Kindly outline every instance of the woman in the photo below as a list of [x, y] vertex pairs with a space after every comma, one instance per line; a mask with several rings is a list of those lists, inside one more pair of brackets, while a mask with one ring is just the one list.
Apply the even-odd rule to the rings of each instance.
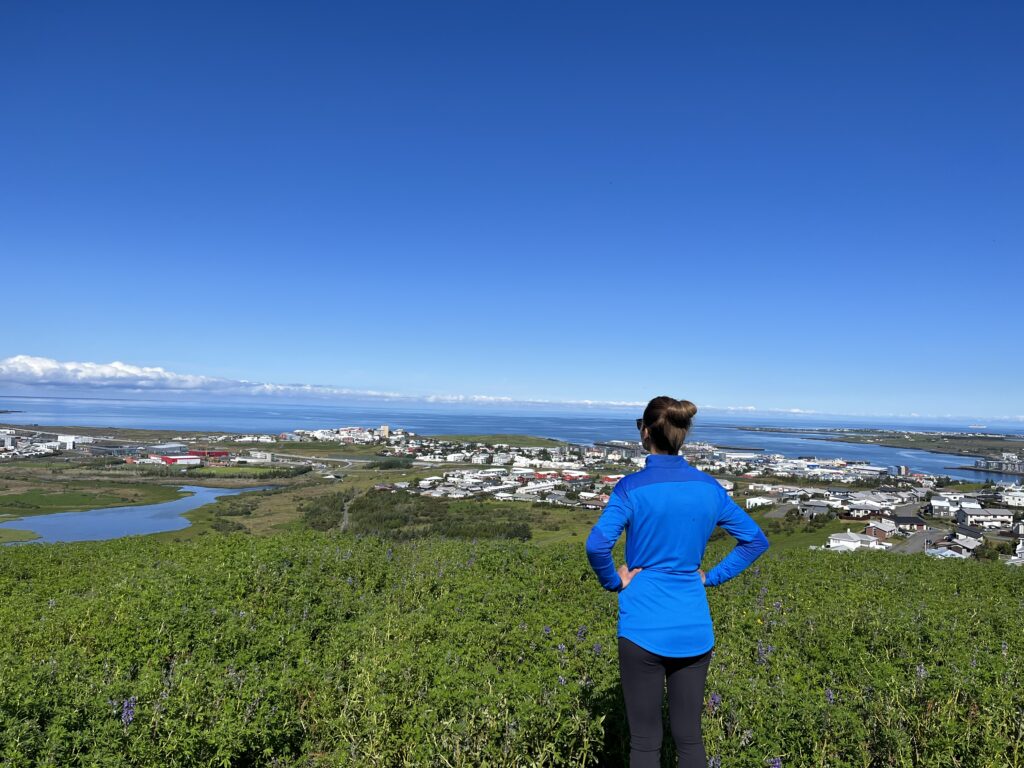
[[[652, 399], [637, 423], [644, 449], [649, 452], [644, 469], [620, 479], [586, 543], [587, 556], [604, 589], [619, 592], [618, 644], [620, 672], [631, 736], [630, 768], [659, 767], [663, 734], [662, 703], [667, 678], [671, 729], [677, 747], [679, 768], [703, 768], [707, 765], [700, 723], [707, 669], [715, 639], [704, 587], [719, 585], [739, 574], [767, 549], [769, 543], [758, 525], [733, 501], [715, 479], [689, 465], [679, 452], [698, 408], [692, 403], [663, 396]], [[700, 567], [706, 544], [716, 526], [721, 526], [738, 540], [737, 546], [705, 575]], [[627, 530], [626, 563], [616, 569], [610, 552], [623, 531]]]

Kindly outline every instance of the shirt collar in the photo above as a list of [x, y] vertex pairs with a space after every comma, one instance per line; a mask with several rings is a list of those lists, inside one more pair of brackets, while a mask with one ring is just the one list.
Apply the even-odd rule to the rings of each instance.
[[681, 455], [657, 454], [647, 454], [645, 467], [679, 467], [688, 466], [686, 459]]

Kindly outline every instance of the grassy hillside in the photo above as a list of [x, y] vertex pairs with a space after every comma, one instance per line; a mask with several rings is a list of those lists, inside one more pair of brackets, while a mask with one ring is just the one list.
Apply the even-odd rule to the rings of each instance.
[[[615, 597], [598, 588], [578, 543], [538, 547], [528, 543], [419, 540], [400, 543], [373, 537], [299, 532], [272, 537], [206, 536], [180, 543], [138, 537], [110, 542], [9, 548], [0, 551], [0, 744], [6, 765], [301, 766], [492, 765], [622, 765], [626, 741], [615, 657]], [[938, 562], [915, 556], [784, 551], [769, 554], [739, 579], [709, 591], [718, 639], [704, 718], [709, 752], [727, 766], [762, 766], [775, 757], [785, 766], [1024, 766], [1023, 572], [993, 563]], [[726, 542], [713, 543], [708, 561], [721, 556]]]

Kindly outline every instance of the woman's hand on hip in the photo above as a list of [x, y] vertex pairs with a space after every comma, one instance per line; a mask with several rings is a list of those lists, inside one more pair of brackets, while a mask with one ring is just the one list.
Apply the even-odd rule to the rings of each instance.
[[642, 570], [642, 568], [635, 568], [630, 570], [626, 564], [622, 564], [617, 570], [619, 576], [622, 582], [621, 589], [625, 589], [631, 581], [634, 576]]
[[706, 576], [705, 572], [701, 569], [697, 569], [700, 576], [703, 585], [706, 581]]

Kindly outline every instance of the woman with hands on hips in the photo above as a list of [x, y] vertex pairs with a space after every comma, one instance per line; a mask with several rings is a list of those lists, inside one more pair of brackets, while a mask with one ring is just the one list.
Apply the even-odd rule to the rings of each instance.
[[[652, 398], [637, 424], [647, 456], [645, 469], [620, 479], [586, 543], [587, 557], [603, 588], [619, 593], [618, 649], [620, 673], [630, 730], [630, 768], [657, 768], [663, 739], [662, 706], [667, 680], [671, 730], [677, 747], [679, 768], [707, 766], [700, 721], [707, 671], [715, 641], [705, 588], [717, 586], [738, 575], [768, 548], [767, 538], [749, 515], [738, 506], [715, 479], [689, 465], [679, 453], [697, 410], [692, 402], [664, 396]], [[738, 545], [706, 574], [700, 568], [707, 541], [717, 525], [735, 537]], [[626, 533], [626, 563], [616, 568], [610, 553], [622, 533]]]

